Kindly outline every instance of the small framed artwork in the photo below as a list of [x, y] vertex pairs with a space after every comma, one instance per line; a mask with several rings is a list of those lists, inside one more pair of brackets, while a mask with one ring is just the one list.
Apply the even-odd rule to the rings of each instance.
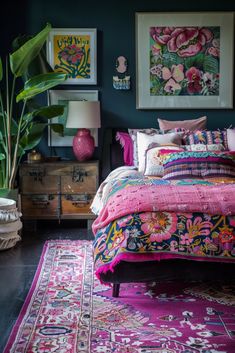
[[47, 43], [47, 59], [54, 71], [68, 74], [68, 78], [63, 84], [97, 84], [97, 49], [96, 45], [97, 33], [97, 29], [83, 29], [67, 28], [69, 29], [61, 28], [54, 28], [50, 31]]
[[207, 108], [218, 109], [233, 108], [233, 74], [234, 52], [234, 12], [198, 12], [184, 13], [136, 13], [137, 90], [136, 95], [137, 109], [203, 109]]
[[[48, 127], [48, 145], [52, 147], [59, 147], [72, 146], [73, 142], [73, 137], [76, 135], [77, 129], [66, 128], [67, 116], [67, 112], [68, 102], [71, 100], [77, 100], [98, 101], [98, 90], [48, 90], [48, 100], [49, 104], [53, 104], [57, 105], [59, 104], [64, 105], [64, 114], [51, 120], [52, 123], [58, 123], [63, 124], [64, 128], [64, 137], [54, 131]], [[95, 140], [95, 146], [98, 146], [98, 129], [94, 128], [95, 129], [90, 129], [91, 133]]]

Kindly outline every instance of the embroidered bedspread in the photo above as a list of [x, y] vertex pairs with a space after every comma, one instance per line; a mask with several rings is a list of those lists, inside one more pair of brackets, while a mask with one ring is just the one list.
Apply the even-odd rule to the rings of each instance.
[[235, 261], [235, 185], [234, 180], [227, 180], [223, 182], [204, 180], [189, 180], [171, 181], [153, 178], [145, 178], [132, 171], [129, 176], [114, 178], [109, 182], [109, 186], [103, 199], [103, 207], [93, 225], [93, 231], [95, 235], [94, 246], [95, 266], [97, 275], [114, 270], [116, 264], [122, 260], [129, 261], [141, 261], [158, 260], [172, 258], [185, 258], [199, 260], [222, 261]]

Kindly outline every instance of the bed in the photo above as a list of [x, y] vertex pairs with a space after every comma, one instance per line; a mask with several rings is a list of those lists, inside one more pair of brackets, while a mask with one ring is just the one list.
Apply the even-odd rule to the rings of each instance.
[[195, 163], [195, 153], [175, 150], [175, 143], [170, 152], [158, 144], [150, 147], [154, 149], [159, 149], [163, 155], [165, 175], [161, 176], [147, 174], [135, 166], [123, 166], [123, 154], [118, 151], [118, 144], [112, 141], [110, 155], [115, 167], [107, 176], [101, 184], [92, 205], [92, 211], [98, 215], [92, 226], [95, 238], [93, 243], [95, 272], [102, 283], [113, 283], [113, 296], [118, 297], [121, 283], [128, 282], [145, 282], [157, 279], [170, 278], [176, 279], [186, 275], [203, 279], [207, 276], [211, 279], [221, 276], [229, 279], [234, 278], [235, 260], [235, 174], [234, 153], [230, 151], [202, 152], [196, 154], [196, 158], [200, 158], [200, 165], [209, 172], [204, 175], [199, 171], [200, 176], [188, 174], [184, 170], [182, 179], [179, 172], [183, 158], [185, 168], [185, 158], [198, 167], [198, 159]]

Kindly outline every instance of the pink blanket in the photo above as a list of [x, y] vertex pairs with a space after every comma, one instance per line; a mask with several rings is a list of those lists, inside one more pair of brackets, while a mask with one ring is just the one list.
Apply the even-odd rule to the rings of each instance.
[[235, 184], [220, 184], [218, 185], [149, 185], [133, 186], [120, 190], [110, 197], [106, 205], [101, 211], [98, 217], [94, 222], [92, 227], [95, 235], [99, 228], [100, 229], [115, 219], [122, 217], [129, 214], [150, 211], [162, 211], [186, 213], [201, 212], [209, 214], [228, 215], [235, 215]]

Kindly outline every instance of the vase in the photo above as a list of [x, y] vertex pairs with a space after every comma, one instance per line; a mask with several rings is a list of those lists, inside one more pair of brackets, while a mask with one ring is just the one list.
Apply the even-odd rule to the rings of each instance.
[[95, 146], [94, 145], [94, 139], [92, 135], [91, 137], [90, 130], [88, 129], [78, 129], [77, 134], [74, 136], [73, 141], [73, 150], [74, 154], [78, 161], [82, 161], [89, 160], [92, 156], [93, 155]]

